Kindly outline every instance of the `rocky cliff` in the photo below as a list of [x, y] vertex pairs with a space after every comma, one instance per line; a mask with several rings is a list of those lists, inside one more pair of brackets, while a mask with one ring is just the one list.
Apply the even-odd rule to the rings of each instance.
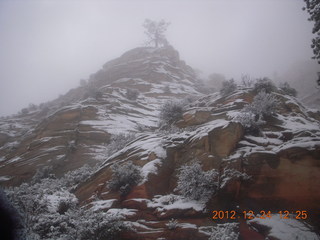
[[[198, 82], [192, 69], [180, 60], [178, 52], [171, 47], [161, 49], [147, 48], [134, 49], [105, 64], [101, 70], [91, 76], [87, 84], [71, 91], [47, 105], [45, 109], [36, 110], [1, 120], [0, 151], [0, 175], [3, 186], [17, 185], [25, 181], [29, 181], [38, 169], [44, 166], [52, 166], [55, 174], [60, 176], [87, 163], [93, 165], [100, 162], [99, 168], [85, 181], [73, 188], [81, 206], [103, 212], [120, 214], [133, 228], [121, 233], [121, 239], [228, 239], [224, 234], [246, 239], [319, 239], [320, 194], [318, 190], [320, 186], [320, 113], [306, 108], [294, 98], [275, 90], [271, 95], [278, 102], [272, 114], [266, 116], [258, 131], [251, 132], [235, 117], [253, 102], [258, 92], [251, 88], [241, 88], [225, 96], [215, 93], [205, 95], [199, 92]], [[204, 171], [216, 171], [215, 193], [206, 201], [192, 199], [182, 196], [177, 189], [181, 169], [195, 162], [199, 163]], [[125, 194], [109, 187], [114, 174], [114, 166], [120, 166], [129, 162], [141, 168], [141, 179]], [[168, 128], [158, 128], [160, 106], [169, 99], [185, 99], [182, 118]], [[106, 150], [115, 135], [130, 132], [136, 134], [124, 147], [111, 154]], [[133, 99], [128, 96], [128, 89], [138, 90], [139, 95]]]
[[[48, 166], [53, 166], [53, 172], [59, 175], [79, 167], [86, 163], [93, 164], [105, 157], [105, 147], [110, 141], [110, 135], [115, 134], [133, 132], [139, 132], [143, 129], [152, 129], [157, 127], [158, 122], [159, 106], [165, 101], [172, 98], [181, 99], [185, 97], [200, 94], [195, 87], [195, 77], [192, 69], [180, 60], [178, 52], [171, 47], [161, 49], [145, 48], [134, 49], [124, 54], [119, 58], [106, 63], [101, 70], [91, 76], [85, 85], [71, 90], [66, 94], [51, 102], [44, 104], [32, 111], [1, 119], [0, 152], [1, 165], [0, 172], [4, 184], [15, 185], [31, 178], [39, 167]], [[128, 99], [127, 93], [128, 89], [138, 91], [137, 99]]]

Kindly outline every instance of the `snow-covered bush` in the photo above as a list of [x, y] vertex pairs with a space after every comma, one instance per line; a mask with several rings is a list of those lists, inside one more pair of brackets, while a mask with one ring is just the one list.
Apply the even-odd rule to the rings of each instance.
[[57, 208], [57, 212], [60, 214], [65, 214], [68, 210], [73, 209], [77, 206], [76, 205], [75, 201], [71, 201], [70, 199], [63, 199], [59, 201]]
[[216, 239], [223, 240], [238, 240], [239, 236], [239, 224], [237, 223], [227, 223], [223, 224], [218, 224], [217, 226], [213, 227], [209, 240], [218, 240]]
[[237, 86], [234, 80], [233, 79], [229, 79], [231, 80], [225, 81], [222, 82], [222, 86], [220, 90], [220, 94], [223, 96], [229, 95], [231, 93], [237, 89]]
[[297, 96], [297, 92], [296, 89], [292, 88], [289, 84], [288, 82], [284, 82], [286, 83], [281, 83], [279, 86], [279, 87], [285, 94], [296, 97]]
[[265, 124], [264, 118], [273, 114], [278, 104], [278, 100], [270, 93], [266, 93], [263, 89], [255, 96], [253, 102], [250, 104], [245, 106], [243, 110], [233, 118], [233, 121], [238, 122], [245, 128], [247, 132], [254, 134], [258, 133], [260, 131], [259, 128], [261, 125]]
[[110, 189], [119, 191], [122, 196], [126, 195], [130, 192], [132, 187], [140, 182], [141, 178], [141, 169], [139, 166], [135, 165], [130, 161], [121, 165], [120, 165], [116, 163], [111, 167], [113, 172], [112, 177], [108, 184], [108, 185]]
[[94, 86], [89, 84], [89, 85], [86, 86], [86, 91], [84, 95], [84, 98], [89, 98], [89, 97], [93, 98], [97, 100], [103, 96], [103, 92], [101, 90]]
[[136, 135], [133, 133], [123, 134], [125, 133], [119, 133], [121, 134], [112, 135], [110, 143], [107, 145], [106, 152], [107, 155], [111, 155], [118, 151], [122, 149], [130, 142], [136, 139]]
[[203, 172], [202, 167], [198, 161], [189, 165], [185, 165], [181, 167], [178, 176], [177, 186], [175, 190], [185, 197], [193, 200], [197, 200], [207, 202], [217, 190], [217, 181], [218, 173], [216, 170], [204, 171]]
[[126, 89], [126, 93], [125, 95], [127, 99], [135, 101], [138, 97], [139, 95], [139, 91], [135, 89]]
[[245, 111], [247, 110], [245, 109], [242, 111], [233, 118], [233, 121], [238, 122], [243, 126], [248, 133], [253, 133], [251, 134], [258, 133], [259, 131], [259, 127], [265, 123], [261, 118], [256, 118], [256, 115], [249, 111]]
[[275, 111], [276, 108], [278, 104], [278, 100], [272, 94], [268, 93], [265, 92], [267, 91], [262, 90], [254, 97], [253, 101], [250, 105], [246, 106], [248, 112], [252, 112], [254, 114], [259, 116], [262, 115], [263, 117], [272, 115]]
[[47, 166], [43, 167], [39, 169], [37, 169], [37, 170], [31, 181], [33, 183], [39, 183], [42, 179], [47, 178], [55, 178], [55, 176], [56, 175], [52, 174], [53, 169], [52, 166]]
[[38, 235], [41, 239], [61, 239], [65, 240], [70, 239], [76, 239], [74, 235], [76, 230], [75, 231], [76, 226], [73, 225], [69, 215], [61, 215], [58, 213], [44, 213], [33, 217], [35, 218], [34, 219], [34, 223], [32, 227], [33, 232]]
[[115, 216], [106, 214], [101, 212], [94, 212], [89, 210], [85, 212], [83, 216], [82, 215], [83, 220], [81, 223], [80, 235], [78, 239], [83, 240], [94, 240], [99, 239], [104, 240], [112, 240], [119, 239], [118, 235], [122, 231], [131, 228], [125, 224], [119, 216]]
[[262, 79], [257, 79], [257, 80], [254, 85], [254, 90], [257, 92], [259, 92], [263, 90], [263, 88], [266, 93], [270, 93], [276, 90], [276, 88], [272, 81], [270, 79], [266, 78], [260, 78]]
[[33, 231], [39, 238], [37, 239], [58, 240], [87, 240], [106, 239], [110, 240], [117, 239], [119, 233], [123, 230], [129, 228], [122, 220], [119, 216], [113, 216], [100, 212], [93, 212], [92, 210], [74, 209], [72, 211], [68, 211], [64, 214], [52, 213], [42, 214], [35, 217], [34, 216], [35, 222], [33, 226]]
[[244, 87], [250, 87], [254, 84], [255, 80], [248, 74], [242, 74], [241, 78], [241, 82]]
[[19, 230], [21, 237], [16, 239], [31, 240], [75, 240], [84, 239], [88, 240], [103, 239], [117, 239], [117, 234], [127, 226], [123, 222], [118, 216], [112, 216], [102, 213], [95, 213], [90, 210], [86, 210], [82, 209], [77, 206], [77, 200], [74, 195], [64, 189], [65, 180], [48, 178], [43, 178], [40, 182], [32, 184], [24, 183], [18, 187], [6, 189], [6, 195], [21, 217], [21, 223], [18, 230]]
[[248, 180], [251, 178], [246, 173], [242, 173], [239, 171], [235, 169], [227, 168], [225, 168], [222, 175], [220, 177], [220, 181], [219, 188], [222, 189], [227, 185], [230, 181], [239, 179], [244, 180]]
[[86, 164], [81, 167], [75, 170], [67, 172], [61, 179], [63, 186], [67, 187], [68, 189], [72, 189], [76, 187], [79, 183], [83, 182], [91, 176], [94, 171], [96, 167], [90, 167], [90, 166]]
[[182, 117], [184, 109], [182, 102], [178, 101], [168, 101], [161, 106], [160, 110], [160, 114], [159, 119], [160, 117], [160, 122], [164, 124], [165, 125], [170, 125], [174, 122], [178, 121], [178, 120], [182, 119]]
[[173, 219], [169, 220], [169, 222], [165, 225], [167, 226], [169, 230], [173, 230], [177, 228], [178, 224], [178, 221], [177, 220], [172, 218]]
[[[59, 239], [57, 238], [53, 238], [52, 231], [46, 228], [53, 225], [58, 229], [60, 229], [60, 222], [66, 217], [60, 217], [67, 214], [65, 211], [62, 215], [58, 212], [59, 208], [59, 199], [70, 202], [69, 210], [74, 209], [71, 205], [76, 206], [77, 200], [74, 195], [64, 189], [63, 181], [59, 179], [47, 178], [42, 178], [39, 182], [30, 184], [24, 183], [17, 187], [6, 189], [6, 193], [11, 202], [23, 220], [21, 228], [26, 236], [33, 236], [26, 239]], [[67, 237], [64, 239], [73, 239]]]

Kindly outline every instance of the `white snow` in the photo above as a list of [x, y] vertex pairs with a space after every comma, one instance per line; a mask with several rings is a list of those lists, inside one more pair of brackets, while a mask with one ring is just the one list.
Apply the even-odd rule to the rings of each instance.
[[268, 237], [272, 237], [283, 240], [291, 240], [295, 239], [300, 240], [319, 240], [320, 238], [317, 234], [312, 232], [310, 228], [305, 222], [296, 220], [290, 215], [291, 219], [280, 219], [280, 214], [272, 214], [272, 217], [264, 219], [256, 218], [252, 220], [248, 220], [248, 224], [257, 223], [260, 225], [270, 228], [268, 232]]
[[283, 143], [284, 142], [278, 139], [265, 137], [246, 136], [245, 139], [250, 140], [258, 144], [267, 145], [271, 144], [274, 145], [279, 145]]
[[136, 214], [137, 210], [133, 209], [121, 208], [122, 209], [116, 208], [112, 208], [107, 211], [107, 212], [108, 215], [115, 216], [123, 217], [128, 216], [132, 216]]
[[157, 211], [162, 212], [166, 210], [175, 209], [188, 209], [192, 208], [197, 211], [201, 211], [205, 208], [205, 204], [194, 200], [185, 199], [184, 197], [178, 195], [170, 194], [168, 195], [159, 195], [155, 196], [152, 200], [152, 202], [148, 202], [148, 207], [155, 208], [157, 208]]
[[154, 160], [149, 162], [144, 165], [141, 170], [142, 171], [142, 175], [144, 179], [143, 182], [147, 181], [148, 175], [151, 173], [157, 173], [158, 169], [158, 165], [159, 166], [161, 165], [161, 161], [160, 159], [156, 159]]
[[193, 141], [197, 140], [203, 137], [209, 135], [207, 134], [216, 128], [225, 127], [229, 124], [229, 121], [222, 119], [218, 119], [209, 122], [199, 127], [194, 131], [192, 135], [193, 135], [190, 140]]
[[0, 182], [7, 181], [11, 179], [13, 177], [7, 176], [0, 176]]
[[98, 200], [91, 203], [93, 206], [90, 208], [94, 211], [102, 210], [110, 208], [115, 201], [118, 201], [115, 199], [109, 199], [107, 200]]
[[178, 223], [178, 227], [184, 228], [188, 228], [197, 229], [197, 225], [189, 223]]
[[277, 118], [283, 122], [280, 126], [292, 131], [293, 132], [303, 131], [310, 130], [314, 130], [318, 131], [320, 127], [319, 122], [312, 120], [307, 119], [303, 116], [287, 116], [279, 115], [278, 113]]

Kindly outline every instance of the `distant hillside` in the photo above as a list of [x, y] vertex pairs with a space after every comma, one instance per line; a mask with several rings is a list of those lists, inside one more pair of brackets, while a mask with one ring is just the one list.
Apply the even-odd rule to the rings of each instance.
[[320, 104], [319, 98], [320, 94], [320, 89], [316, 82], [318, 78], [317, 72], [320, 72], [320, 65], [315, 61], [298, 62], [295, 64], [282, 75], [278, 79], [282, 82], [289, 82], [291, 86], [295, 88], [298, 92], [298, 96], [302, 101], [304, 103], [308, 106], [314, 108], [319, 108]]

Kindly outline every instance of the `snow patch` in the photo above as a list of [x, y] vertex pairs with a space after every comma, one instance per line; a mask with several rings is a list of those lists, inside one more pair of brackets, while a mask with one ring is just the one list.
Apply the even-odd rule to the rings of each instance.
[[192, 208], [197, 211], [203, 211], [205, 207], [205, 204], [194, 200], [190, 200], [178, 195], [170, 194], [168, 195], [157, 195], [152, 199], [153, 200], [146, 205], [151, 208], [156, 208], [158, 212], [161, 212], [172, 209], [188, 209]]
[[107, 209], [111, 207], [115, 201], [118, 201], [115, 199], [109, 199], [107, 200], [101, 200], [95, 201], [90, 204], [94, 205], [90, 208], [94, 211], [102, 210]]
[[257, 218], [248, 221], [248, 224], [251, 225], [254, 223], [270, 228], [268, 233], [268, 237], [272, 237], [277, 239], [286, 240], [298, 239], [305, 240], [319, 240], [320, 238], [316, 233], [312, 232], [310, 227], [306, 223], [292, 218], [288, 219], [281, 219], [279, 214], [272, 214], [272, 217], [264, 219]]

